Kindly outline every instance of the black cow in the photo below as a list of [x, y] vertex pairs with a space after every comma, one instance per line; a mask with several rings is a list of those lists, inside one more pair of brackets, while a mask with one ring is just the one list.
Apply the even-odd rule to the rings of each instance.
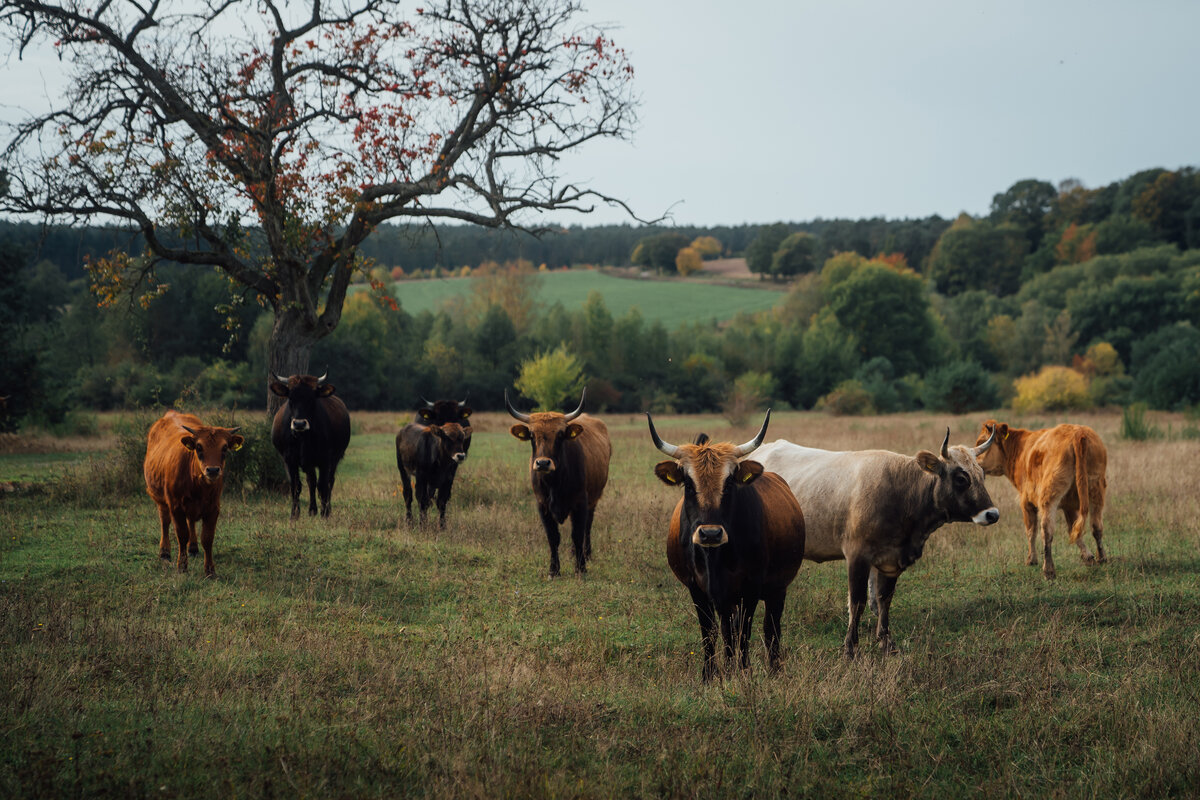
[[300, 471], [304, 470], [310, 494], [309, 515], [317, 514], [316, 496], [320, 494], [322, 516], [329, 516], [331, 495], [337, 467], [347, 448], [351, 434], [349, 413], [343, 401], [334, 395], [335, 387], [325, 382], [327, 374], [319, 377], [308, 375], [294, 375], [288, 378], [277, 376], [270, 384], [271, 391], [288, 400], [275, 414], [272, 429], [272, 442], [284, 460], [290, 480], [292, 499], [292, 519], [298, 518], [300, 511]]
[[691, 595], [701, 629], [704, 652], [703, 680], [709, 681], [717, 671], [716, 638], [719, 621], [727, 660], [731, 662], [740, 646], [740, 666], [746, 669], [753, 616], [760, 598], [765, 604], [763, 630], [770, 669], [778, 669], [782, 614], [787, 588], [798, 572], [804, 554], [805, 526], [802, 510], [785, 482], [755, 461], [742, 460], [762, 443], [770, 416], [769, 410], [758, 436], [738, 447], [728, 442], [712, 443], [701, 433], [693, 444], [676, 446], [662, 441], [647, 413], [650, 434], [657, 448], [672, 458], [655, 466], [655, 473], [665, 484], [683, 487], [683, 495], [672, 514], [667, 541], [668, 565]]
[[422, 405], [418, 407], [413, 421], [420, 425], [443, 425], [449, 423], [454, 423], [462, 427], [465, 438], [463, 452], [468, 454], [470, 447], [472, 430], [470, 419], [473, 409], [466, 405], [466, 401], [446, 400], [445, 399], [432, 402], [422, 398]]
[[531, 442], [530, 479], [550, 551], [550, 576], [557, 576], [560, 571], [558, 548], [560, 541], [559, 525], [570, 518], [576, 572], [585, 573], [587, 560], [591, 555], [591, 531], [595, 510], [606, 486], [612, 450], [606, 427], [601, 420], [582, 414], [583, 396], [577, 409], [569, 414], [550, 412], [520, 413], [513, 408], [504, 391], [507, 411], [521, 423], [511, 427], [510, 432], [516, 439]]
[[466, 458], [464, 429], [458, 423], [450, 422], [443, 424], [423, 425], [408, 423], [396, 436], [396, 458], [402, 481], [403, 494], [406, 505], [406, 518], [411, 522], [413, 517], [412, 512], [413, 489], [410, 480], [410, 472], [415, 480], [421, 523], [425, 522], [428, 509], [435, 495], [439, 516], [439, 526], [444, 527], [446, 506], [449, 501], [457, 467]]

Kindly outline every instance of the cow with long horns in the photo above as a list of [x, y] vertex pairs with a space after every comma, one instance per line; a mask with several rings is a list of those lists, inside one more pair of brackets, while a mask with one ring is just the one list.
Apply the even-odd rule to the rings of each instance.
[[606, 486], [612, 449], [605, 424], [600, 420], [583, 413], [584, 393], [577, 408], [568, 414], [553, 412], [521, 413], [512, 406], [505, 390], [504, 397], [507, 412], [520, 423], [509, 428], [514, 438], [531, 443], [530, 479], [550, 551], [550, 576], [557, 576], [560, 572], [558, 549], [560, 538], [559, 526], [569, 517], [576, 572], [585, 573], [587, 560], [591, 557], [591, 531], [595, 510]]
[[765, 436], [770, 417], [769, 409], [757, 437], [741, 445], [710, 442], [706, 434], [699, 434], [694, 444], [674, 445], [661, 440], [648, 413], [649, 432], [656, 447], [672, 459], [655, 465], [655, 473], [666, 485], [683, 487], [683, 495], [673, 511], [666, 546], [669, 567], [690, 593], [700, 625], [704, 655], [703, 680], [710, 681], [717, 671], [716, 640], [718, 623], [724, 640], [726, 660], [731, 662], [740, 648], [740, 667], [747, 668], [752, 620], [760, 598], [765, 604], [763, 631], [770, 669], [778, 669], [782, 615], [787, 589], [799, 570], [805, 549], [805, 518], [800, 506], [784, 481], [754, 460], [741, 460], [755, 451]]
[[[147, 492], [157, 505], [160, 521], [160, 556], [165, 562], [171, 559], [170, 527], [174, 525], [178, 544], [177, 571], [187, 572], [189, 554], [196, 554], [203, 545], [205, 578], [215, 578], [213, 545], [225, 474], [226, 453], [240, 449], [245, 441], [236, 428], [207, 427], [196, 416], [169, 410], [149, 429], [143, 469]], [[199, 539], [194, 525], [198, 519], [202, 525]]]
[[800, 446], [781, 439], [763, 446], [755, 453], [758, 462], [784, 479], [804, 510], [807, 536], [805, 560], [820, 562], [843, 559], [847, 562], [849, 589], [849, 625], [842, 647], [847, 658], [856, 656], [859, 622], [870, 592], [872, 606], [878, 613], [876, 638], [885, 653], [899, 652], [890, 633], [890, 605], [898, 577], [918, 560], [931, 533], [948, 522], [970, 522], [990, 526], [1000, 517], [986, 489], [983, 469], [975, 458], [993, 445], [995, 433], [975, 447], [949, 446], [949, 429], [939, 454], [923, 450], [914, 457], [881, 450], [834, 452]]
[[349, 413], [341, 399], [335, 395], [335, 386], [326, 382], [327, 373], [319, 377], [309, 375], [275, 376], [269, 385], [272, 392], [286, 400], [273, 417], [272, 442], [284, 461], [289, 477], [292, 501], [291, 518], [296, 519], [300, 514], [300, 472], [304, 471], [310, 495], [309, 515], [317, 515], [317, 494], [321, 499], [321, 516], [329, 516], [331, 509], [331, 495], [337, 467], [347, 448], [351, 434]]

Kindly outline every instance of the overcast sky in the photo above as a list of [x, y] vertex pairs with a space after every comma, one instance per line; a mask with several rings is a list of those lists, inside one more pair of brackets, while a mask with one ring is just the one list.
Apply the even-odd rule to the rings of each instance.
[[[585, 0], [585, 20], [606, 24], [635, 65], [641, 122], [632, 142], [598, 142], [564, 163], [564, 174], [626, 200], [643, 219], [670, 213], [673, 224], [713, 225], [881, 216], [894, 218], [986, 213], [994, 194], [1027, 177], [1057, 182], [1073, 177], [1094, 188], [1146, 168], [1200, 165], [1200, 45], [1200, 0], [973, 2], [969, 0], [793, 0], [667, 2], [663, 0]], [[54, 61], [11, 64], [0, 88], [0, 104], [44, 89], [38, 69], [58, 70]], [[619, 210], [600, 209], [592, 215], [563, 217], [562, 222], [589, 225], [629, 221]]]
[[[569, 164], [572, 174], [629, 201], [642, 217], [670, 211], [675, 223], [707, 225], [882, 216], [893, 218], [987, 213], [993, 195], [1026, 177], [1051, 181], [1077, 177], [1088, 187], [1100, 186], [1146, 168], [1200, 165], [1200, 1], [1035, 0], [1031, 2], [813, 0], [669, 3], [652, 0], [584, 0], [589, 18], [613, 24], [613, 37], [630, 52], [642, 101], [639, 129], [632, 143], [605, 143]], [[621, 221], [619, 213], [596, 212], [582, 224]]]

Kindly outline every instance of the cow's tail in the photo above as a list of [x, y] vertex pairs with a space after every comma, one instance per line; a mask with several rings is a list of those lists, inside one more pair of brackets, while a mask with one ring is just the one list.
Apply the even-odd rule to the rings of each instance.
[[1086, 527], [1084, 523], [1089, 513], [1090, 505], [1087, 462], [1088, 456], [1086, 435], [1081, 433], [1076, 436], [1074, 444], [1075, 468], [1075, 479], [1079, 505], [1079, 523], [1073, 526], [1070, 533], [1070, 541], [1075, 544]]

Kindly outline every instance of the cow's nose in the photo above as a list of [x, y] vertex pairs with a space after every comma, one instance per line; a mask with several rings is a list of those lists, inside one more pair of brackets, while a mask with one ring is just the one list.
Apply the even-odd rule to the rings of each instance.
[[293, 419], [291, 425], [292, 430], [299, 432], [307, 431], [309, 427], [309, 422], [305, 419]]
[[991, 525], [998, 521], [999, 517], [999, 510], [993, 507], [981, 512], [973, 518], [973, 522], [982, 525]]
[[214, 466], [210, 466], [205, 468], [205, 472], [206, 476], [210, 479], [215, 479], [220, 476], [221, 472], [221, 468]]
[[467, 457], [465, 453], [460, 452], [454, 454], [453, 458], [456, 463], [462, 463]]
[[535, 470], [541, 472], [548, 472], [552, 470], [553, 466], [552, 460], [548, 458], [539, 458], [534, 461]]
[[727, 541], [727, 537], [723, 526], [717, 525], [702, 525], [697, 527], [695, 539], [697, 544], [703, 547], [713, 547], [721, 545]]

